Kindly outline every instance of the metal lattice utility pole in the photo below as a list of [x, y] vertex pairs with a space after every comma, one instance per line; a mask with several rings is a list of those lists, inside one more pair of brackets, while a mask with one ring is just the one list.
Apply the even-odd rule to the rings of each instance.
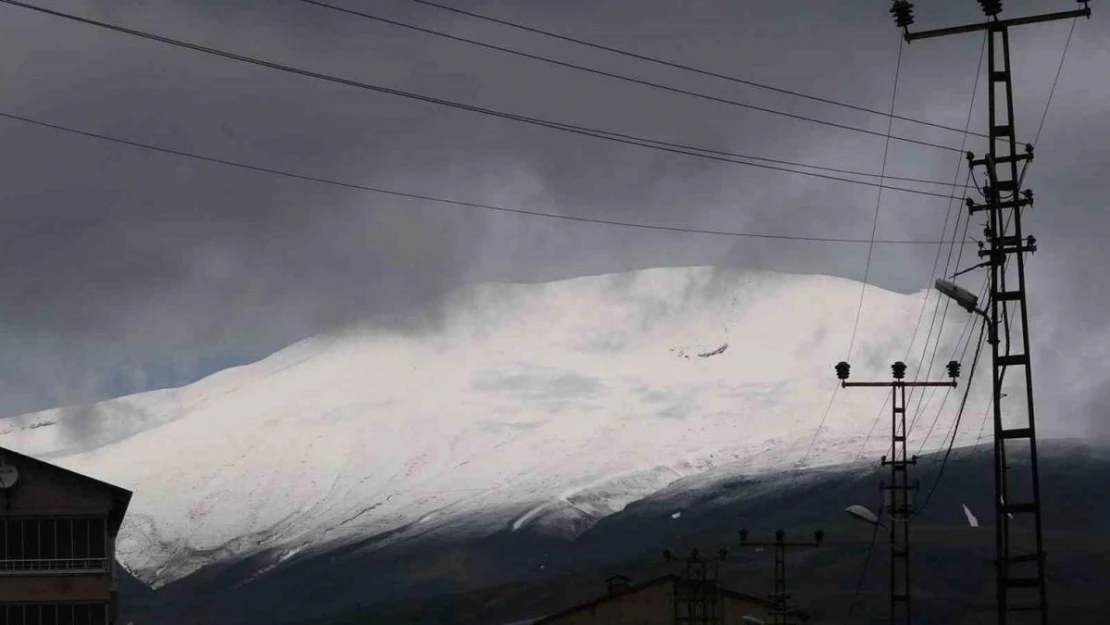
[[[1090, 16], [1086, 0], [1080, 0], [1082, 9], [1001, 20], [1002, 0], [978, 0], [987, 18], [986, 22], [914, 33], [908, 29], [913, 22], [912, 4], [904, 0], [897, 0], [891, 10], [907, 41], [986, 30], [988, 38], [989, 148], [982, 160], [969, 153], [969, 166], [985, 168], [989, 181], [985, 205], [966, 200], [970, 214], [987, 211], [986, 248], [978, 252], [990, 272], [989, 320], [991, 332], [993, 383], [994, 450], [997, 622], [1001, 625], [1020, 622], [1048, 623], [1039, 475], [1035, 424], [1024, 259], [1024, 253], [1037, 250], [1033, 236], [1023, 237], [1021, 209], [1034, 203], [1031, 191], [1021, 189], [1022, 177], [1018, 172], [1018, 164], [1033, 160], [1033, 147], [1026, 144], [1024, 153], [1017, 153], [1009, 40], [1009, 27]], [[1024, 369], [1025, 419], [1004, 419], [1001, 404], [1003, 379], [1008, 366]], [[1015, 261], [1018, 284], [1007, 286], [1006, 272], [1010, 255]], [[1018, 307], [1020, 331], [1014, 332], [1009, 313], [1010, 303]], [[1015, 458], [1026, 462], [1010, 463]]]
[[959, 362], [951, 361], [947, 366], [950, 381], [904, 381], [906, 365], [899, 361], [892, 364], [893, 380], [888, 382], [847, 382], [850, 372], [850, 365], [845, 362], [838, 363], [835, 368], [843, 387], [884, 387], [892, 389], [891, 457], [882, 456], [881, 465], [890, 467], [890, 484], [881, 483], [880, 487], [890, 522], [891, 575], [890, 580], [890, 625], [907, 625], [911, 622], [910, 583], [910, 540], [909, 523], [914, 511], [909, 493], [918, 487], [909, 483], [908, 467], [917, 463], [917, 457], [908, 457], [906, 424], [905, 417], [906, 409], [905, 387], [955, 387], [960, 368]]
[[774, 592], [768, 595], [774, 605], [771, 611], [772, 625], [793, 625], [788, 617], [796, 611], [788, 603], [791, 596], [786, 589], [785, 551], [789, 548], [811, 548], [820, 546], [823, 540], [824, 534], [822, 530], [815, 531], [815, 541], [785, 542], [785, 532], [780, 529], [775, 532], [775, 540], [771, 542], [751, 542], [747, 540], [748, 532], [745, 528], [740, 533], [740, 547], [750, 546], [763, 547], [769, 546], [774, 548], [775, 565], [774, 570]]
[[721, 621], [721, 613], [719, 609], [719, 590], [717, 584], [720, 562], [726, 560], [728, 550], [720, 549], [716, 558], [706, 558], [694, 547], [688, 557], [676, 558], [670, 549], [663, 551], [664, 559], [668, 561], [679, 559], [684, 563], [682, 578], [675, 584], [674, 621], [677, 625], [719, 625]]

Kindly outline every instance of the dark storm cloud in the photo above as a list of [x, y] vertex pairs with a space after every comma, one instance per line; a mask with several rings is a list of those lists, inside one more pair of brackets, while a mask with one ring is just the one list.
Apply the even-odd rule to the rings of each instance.
[[[480, 280], [538, 280], [663, 265], [711, 264], [863, 277], [867, 246], [705, 237], [568, 223], [393, 198], [202, 163], [0, 120], [0, 177], [4, 194], [0, 256], [3, 325], [5, 413], [176, 382], [253, 357], [324, 328], [376, 315], [417, 323], [421, 306], [457, 285]], [[876, 189], [661, 153], [351, 89], [182, 50], [0, 6], [0, 110], [97, 132], [335, 180], [527, 209], [655, 224], [788, 234], [867, 238], [875, 208]], [[121, 2], [51, 3], [59, 9], [318, 71], [506, 111], [705, 147], [870, 171], [882, 168], [882, 139], [665, 93], [354, 18], [295, 2]], [[638, 2], [464, 2], [460, 6], [704, 68], [880, 109], [888, 108], [899, 40], [884, 7], [869, 2], [791, 3], [642, 1]], [[1093, 269], [1106, 261], [1105, 246], [1089, 235], [1105, 225], [1098, 192], [1108, 156], [1095, 137], [1105, 134], [1109, 86], [1088, 79], [1108, 62], [1106, 21], [1080, 22], [1030, 178], [1041, 200], [1029, 223], [1046, 247], [1030, 263], [1039, 329], [1057, 345], [1079, 346], [1083, 334], [1110, 333], [1103, 318], [1110, 277]], [[629, 75], [884, 132], [884, 120], [723, 83], [555, 42], [410, 3], [345, 1], [345, 6]], [[904, 49], [897, 112], [963, 127], [981, 39], [970, 35], [938, 44], [918, 42]], [[1020, 129], [1030, 135], [1039, 119], [1069, 25], [1057, 24], [1014, 35]], [[938, 239], [948, 206], [944, 200], [886, 191], [877, 228], [882, 238]], [[909, 292], [926, 286], [936, 247], [877, 245], [867, 277], [874, 285]], [[887, 173], [950, 181], [961, 155], [892, 142]], [[923, 27], [977, 18], [974, 2], [918, 8]], [[895, 132], [958, 147], [958, 134], [895, 122]], [[1006, 3], [1013, 13], [1060, 8], [1048, 0]], [[1051, 385], [1063, 356], [1046, 352], [1040, 370]], [[985, 94], [981, 83], [972, 128], [983, 129]]]

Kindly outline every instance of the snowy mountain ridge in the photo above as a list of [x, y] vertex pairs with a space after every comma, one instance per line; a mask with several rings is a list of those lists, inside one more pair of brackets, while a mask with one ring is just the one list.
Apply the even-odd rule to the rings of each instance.
[[[883, 421], [865, 451], [862, 445], [885, 398], [878, 392], [840, 392], [811, 453], [806, 455], [836, 382], [832, 367], [847, 351], [862, 285], [846, 279], [695, 267], [656, 269], [535, 284], [482, 284], [458, 290], [425, 320], [404, 330], [367, 326], [305, 340], [254, 364], [223, 371], [188, 386], [18, 417], [0, 422], [2, 444], [133, 490], [135, 495], [118, 544], [118, 557], [137, 577], [157, 588], [213, 563], [266, 553], [275, 565], [309, 551], [374, 536], [386, 541], [400, 530], [490, 532], [536, 528], [570, 535], [685, 476], [720, 467], [746, 474], [790, 468], [805, 456], [808, 467], [846, 462], [884, 447]], [[906, 342], [924, 304], [931, 313], [934, 295], [903, 295], [868, 287], [852, 360], [854, 377], [889, 378], [889, 363], [906, 355]], [[967, 315], [952, 311], [939, 352], [945, 362]], [[950, 398], [924, 451], [940, 447], [957, 403]], [[977, 428], [964, 427], [960, 442], [973, 440]], [[939, 396], [921, 418], [932, 421]]]

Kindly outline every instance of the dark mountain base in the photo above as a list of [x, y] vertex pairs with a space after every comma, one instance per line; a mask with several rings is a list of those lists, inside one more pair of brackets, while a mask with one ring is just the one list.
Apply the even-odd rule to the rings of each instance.
[[[732, 551], [721, 572], [723, 585], [758, 596], [771, 589], [771, 553], [737, 549], [740, 527], [767, 538], [780, 527], [791, 537], [807, 539], [815, 528], [826, 529], [825, 548], [792, 554], [787, 562], [790, 590], [814, 619], [810, 623], [838, 622], [844, 617], [860, 576], [873, 530], [843, 514], [844, 507], [857, 503], [877, 509], [881, 473], [871, 467], [857, 466], [755, 477], [731, 477], [726, 469], [681, 481], [602, 520], [573, 540], [527, 528], [477, 537], [408, 537], [404, 534], [293, 560], [248, 583], [242, 583], [264, 564], [264, 558], [208, 569], [133, 602], [126, 586], [124, 623], [171, 625], [202, 622], [255, 624], [296, 623], [511, 623], [566, 608], [604, 593], [603, 579], [617, 572], [641, 580], [678, 570], [661, 560], [664, 547], [683, 553], [696, 546], [709, 554], [724, 546]], [[943, 481], [913, 527], [914, 607], [920, 623], [992, 623], [994, 538], [990, 452], [987, 448], [954, 451], [944, 471]], [[1110, 529], [1105, 522], [1110, 505], [1101, 494], [1110, 477], [1110, 453], [1070, 443], [1042, 444], [1042, 478], [1052, 617], [1072, 623], [1102, 623], [1110, 608], [1104, 562], [1110, 561]], [[883, 622], [887, 609], [889, 559], [885, 534], [879, 533], [853, 622]], [[939, 456], [925, 457], [913, 474], [927, 492], [936, 478]], [[963, 505], [967, 505], [984, 527], [970, 528]]]

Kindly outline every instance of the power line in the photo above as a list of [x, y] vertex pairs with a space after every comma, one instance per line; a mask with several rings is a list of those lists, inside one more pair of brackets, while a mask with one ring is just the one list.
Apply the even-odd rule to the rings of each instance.
[[1064, 65], [1078, 18], [1074, 18], [1072, 22], [1061, 58], [1055, 75], [1047, 102], [1034, 139], [1033, 145], [1036, 146], [1043, 129], [1056, 87]]
[[[568, 128], [580, 129], [639, 142], [647, 143], [723, 156], [767, 162], [778, 164], [859, 176], [936, 185], [958, 188], [970, 189], [978, 187], [968, 184], [962, 185], [936, 180], [915, 177], [899, 176], [889, 174], [885, 175], [872, 172], [818, 165], [800, 162], [711, 149], [648, 138], [605, 130], [600, 130], [551, 122]], [[887, 189], [913, 191], [900, 187], [881, 185]], [[792, 172], [804, 174], [806, 172]], [[839, 178], [834, 179], [847, 181]]]
[[[411, 199], [514, 214], [612, 226], [707, 235], [755, 238], [780, 240], [856, 244], [870, 243], [870, 239], [860, 239], [768, 234], [648, 224], [565, 215], [472, 202], [351, 183], [235, 161], [121, 138], [41, 121], [0, 111], [0, 117], [68, 133], [192, 159], [299, 180]], [[918, 244], [935, 245], [938, 241], [882, 239], [874, 242], [886, 244]]]
[[919, 516], [927, 506], [942, 479], [944, 470], [953, 448], [957, 431], [965, 409], [972, 381], [984, 341], [984, 333], [987, 323], [985, 318], [981, 325], [977, 347], [970, 370], [964, 393], [953, 428], [953, 434], [939, 468], [937, 476], [922, 503], [916, 510], [911, 518]]
[[[930, 357], [928, 364], [924, 369], [927, 375], [930, 373], [935, 362], [936, 355], [939, 349], [941, 338], [943, 337], [944, 325], [947, 320], [948, 312], [951, 300], [945, 297], [943, 311], [940, 306], [940, 300], [938, 299], [934, 310], [933, 321], [935, 323], [939, 312], [940, 324]], [[918, 400], [914, 411], [914, 415], [911, 421], [909, 430], [911, 433], [923, 410], [922, 405], [927, 393], [923, 391], [916, 396]], [[921, 365], [924, 361], [925, 353], [928, 349], [928, 342], [927, 340], [919, 360], [918, 371], [921, 372]], [[930, 427], [929, 432], [922, 444], [922, 450], [940, 414], [938, 408], [938, 413], [933, 423]], [[957, 340], [957, 348], [965, 330], [970, 327], [971, 319], [969, 319], [961, 332], [960, 336]], [[951, 392], [951, 388], [946, 388], [944, 398], [941, 405], [942, 408], [944, 403]], [[968, 228], [970, 224], [970, 215], [968, 219], [965, 223], [964, 238], [966, 239]], [[934, 397], [935, 389], [929, 389], [928, 397], [930, 401]], [[948, 264], [946, 265], [944, 274], [947, 274]], [[949, 254], [949, 261], [951, 261], [951, 254]], [[925, 403], [926, 408], [929, 403]], [[957, 265], [959, 261], [957, 258]]]
[[[412, 0], [413, 2], [481, 20], [521, 30], [639, 60], [732, 82], [835, 106], [881, 116], [957, 132], [965, 132], [958, 128], [915, 118], [899, 115], [831, 99], [807, 94], [686, 65], [647, 55], [635, 53], [613, 47], [600, 44], [485, 15], [425, 0]], [[985, 134], [972, 132], [975, 136], [990, 138]]]
[[873, 434], [883, 415], [886, 414], [886, 408], [890, 401], [892, 395], [886, 395], [884, 402], [881, 407], [878, 414], [874, 420], [872, 425], [859, 450], [853, 460], [858, 460], [863, 454], [869, 441]]
[[[395, 89], [280, 64], [125, 27], [31, 5], [15, 0], [0, 0], [3, 3], [40, 12], [54, 16], [167, 44], [275, 70], [282, 71], [324, 81], [486, 115], [594, 138], [711, 160], [801, 175], [934, 197], [963, 199], [955, 196], [909, 188], [838, 177], [814, 172], [800, 171], [728, 158], [715, 154], [711, 151], [672, 144], [655, 140], [638, 138], [613, 132], [534, 118]], [[809, 165], [798, 164], [803, 168]]]
[[[965, 129], [970, 129], [981, 73], [981, 69], [985, 54], [988, 41], [987, 37], [984, 33], [983, 41], [980, 47], [980, 54], [975, 67], [974, 77], [965, 124]], [[941, 302], [938, 296], [929, 327], [915, 373], [915, 379], [922, 374], [922, 366], [934, 326], [941, 309]], [[943, 334], [950, 300], [945, 298], [944, 308], [937, 334], [936, 341], [928, 366], [924, 370], [924, 374], [928, 380]], [[926, 296], [932, 292], [932, 283], [935, 278], [943, 245], [938, 245], [937, 252], [926, 288]], [[913, 418], [910, 425], [910, 433], [919, 418], [921, 407], [921, 401], [925, 394], [923, 390], [918, 395], [918, 404]], [[955, 245], [949, 248], [943, 273], [947, 275], [952, 262], [952, 256], [955, 251]], [[951, 213], [954, 202], [950, 201], [946, 215], [946, 222], [941, 235], [942, 240], [946, 234], [947, 215]], [[958, 212], [953, 231], [954, 238], [959, 229], [961, 212]], [[969, 162], [965, 187], [971, 180], [973, 170]], [[970, 213], [965, 224], [963, 237], [966, 238], [970, 223]], [[953, 179], [953, 189], [958, 179], [960, 165], [959, 163]], [[920, 390], [916, 388], [911, 388], [909, 401], [913, 400], [914, 392]], [[967, 134], [961, 142], [961, 149], [966, 147]], [[935, 387], [929, 387], [929, 398], [935, 393]], [[962, 257], [962, 246], [960, 250], [961, 255], [956, 259], [957, 268]], [[945, 389], [945, 399], [951, 391], [950, 387]], [[922, 302], [922, 315], [924, 313], [926, 302]], [[906, 350], [908, 359], [910, 350]]]
[[[862, 286], [848, 351], [848, 355], [845, 360], [850, 360], [858, 330], [859, 322], [862, 312], [864, 298], [868, 282], [874, 244], [872, 243], [868, 248]], [[891, 101], [891, 113], [895, 108], [904, 42], [900, 40], [897, 57], [893, 91]], [[877, 228], [882, 196], [882, 189], [880, 188], [877, 194], [875, 206], [871, 236], [871, 240], [874, 241]], [[888, 138], [884, 145], [882, 168], [884, 175], [887, 165], [890, 142]], [[888, 135], [893, 122], [892, 117], [888, 122]]]
[[[947, 388], [942, 398], [936, 414], [917, 452], [919, 455], [923, 451], [942, 414], [944, 407], [951, 393], [951, 388]], [[971, 335], [969, 334], [960, 357], [961, 362], [965, 358], [968, 349], [971, 343]], [[945, 440], [949, 435], [954, 435], [955, 430], [959, 424], [959, 412], [949, 433], [942, 440], [942, 446]], [[935, 395], [930, 395], [929, 400], [926, 402], [924, 407], [918, 406], [918, 415], [925, 411]], [[974, 317], [969, 317], [969, 322], [976, 318]]]
[[[863, 304], [872, 257], [882, 195], [882, 189], [880, 188], [877, 195], [870, 241], [867, 253], [863, 282], [848, 350], [848, 356], [844, 359], [849, 361], [854, 346]], [[838, 383], [835, 387], [824, 412], [809, 444], [798, 464], [804, 463], [811, 452], [831, 411], [832, 406], [841, 385]], [[891, 111], [893, 112], [896, 102], [902, 55], [904, 43], [900, 41], [898, 51], [891, 103]], [[885, 174], [888, 158], [889, 143], [889, 138], [885, 141], [882, 165], [882, 173]], [[894, 119], [890, 118], [888, 122], [888, 135]]]
[[[861, 593], [866, 577], [869, 565], [875, 546], [880, 524], [875, 522], [873, 532], [866, 554], [860, 577], [852, 596], [847, 614], [848, 619], [852, 616], [860, 593]], [[880, 509], [883, 504], [880, 500]]]
[[[947, 389], [943, 398], [928, 432], [921, 446], [918, 451], [919, 454], [925, 446], [930, 435], [939, 419], [950, 393], [950, 389]], [[1007, 314], [1005, 306], [1005, 302], [1003, 302], [1003, 320], [1007, 328], [1011, 322], [1016, 310], [1011, 311]], [[955, 358], [956, 351], [959, 351], [959, 344], [963, 337], [963, 333], [970, 325], [972, 318], [969, 318], [965, 325], [964, 329], [961, 333], [954, 348], [951, 359]], [[979, 300], [984, 298], [989, 285], [989, 276], [984, 278], [983, 283], [979, 291]], [[1006, 218], [1002, 228], [1003, 234], [1007, 233], [1013, 213]], [[969, 347], [971, 339], [970, 334], [959, 359], [963, 360]], [[957, 269], [964, 250], [962, 246], [957, 257], [956, 265]], [[1023, 168], [1019, 177], [1019, 181], [1024, 179], [1025, 172], [1027, 171], [1028, 163]], [[1009, 265], [1009, 257], [1003, 263], [1003, 271], [1005, 272]], [[1004, 378], [1006, 369], [1004, 366], [1001, 370], [1000, 381]], [[915, 423], [919, 414], [915, 414]], [[947, 305], [950, 301], [949, 299], [946, 303], [946, 312], [947, 310]], [[966, 226], [965, 224], [965, 239], [966, 237]], [[1012, 194], [1016, 196], [1017, 191]]]
[[[938, 267], [940, 254], [943, 250], [943, 245], [938, 245], [933, 267], [931, 271], [929, 281], [926, 285], [919, 316], [908, 346], [905, 359], [908, 360], [921, 325], [931, 289], [931, 283]], [[979, 81], [980, 69], [986, 47], [986, 38], [985, 38], [975, 70], [975, 77], [969, 103], [968, 113], [965, 120], [965, 132], [961, 144], [961, 149], [966, 145], [966, 140], [970, 130], [971, 120]], [[891, 396], [887, 396], [855, 457], [856, 461], [862, 456], [878, 424], [885, 413], [886, 408]], [[920, 375], [920, 364], [924, 359], [924, 354], [927, 349], [939, 309], [940, 302], [938, 298], [925, 340], [915, 379]], [[953, 203], [950, 199], [946, 212], [945, 221], [942, 227], [941, 239], [947, 234], [947, 224], [953, 208]], [[957, 164], [951, 184], [953, 190], [958, 186], [959, 174], [964, 161], [960, 159]], [[949, 250], [944, 271], [946, 276], [952, 260], [953, 246]], [[957, 219], [953, 229], [953, 238], [959, 229], [960, 217], [957, 212]], [[969, 167], [963, 188], [967, 187], [973, 172]], [[964, 236], [965, 240], [971, 216], [965, 224]], [[938, 344], [943, 331], [943, 319], [938, 335]], [[916, 415], [910, 426], [911, 431], [916, 420]], [[927, 370], [931, 372], [932, 360]], [[947, 315], [947, 302], [944, 309]]]
[[525, 58], [621, 81], [728, 105], [847, 130], [850, 130], [884, 138], [890, 138], [919, 145], [952, 151], [959, 151], [950, 146], [898, 136], [890, 135], [889, 128], [886, 134], [865, 128], [823, 120], [721, 97], [632, 77], [617, 73], [589, 67], [467, 38], [374, 15], [364, 12], [337, 6], [316, 0], [300, 0], [307, 4], [399, 27]]
[[[959, 196], [859, 180], [850, 179], [813, 172], [801, 171], [739, 160], [722, 156], [726, 155], [757, 160], [788, 163], [794, 166], [837, 171], [850, 174], [890, 179], [896, 179], [892, 176], [821, 167], [787, 161], [742, 155], [650, 139], [641, 138], [616, 132], [554, 122], [512, 114], [505, 114], [507, 118], [582, 135], [629, 145], [633, 145], [710, 160], [824, 179], [945, 199], [964, 199]], [[947, 184], [929, 180], [909, 178], [897, 178], [931, 184]]]
[[[966, 342], [963, 335], [972, 327], [972, 323], [977, 317], [969, 315], [958, 337], [951, 353], [950, 360], [957, 360], [956, 355], [960, 353], [958, 361], [962, 362], [965, 358], [971, 343], [972, 336], [969, 332]], [[951, 389], [947, 387], [927, 432], [918, 448], [916, 453], [920, 455], [927, 445], [929, 438], [940, 418], [947, 401], [951, 394]], [[911, 432], [919, 417], [925, 412], [935, 395], [930, 394], [923, 407], [919, 401], [911, 427]], [[980, 290], [980, 299], [986, 292], [988, 284], [985, 278]], [[934, 346], [933, 359], [937, 348]], [[964, 343], [962, 351], [960, 347], [960, 343]], [[947, 306], [943, 314], [947, 315]], [[930, 359], [930, 370], [933, 363]], [[920, 397], [924, 397], [924, 393]]]

